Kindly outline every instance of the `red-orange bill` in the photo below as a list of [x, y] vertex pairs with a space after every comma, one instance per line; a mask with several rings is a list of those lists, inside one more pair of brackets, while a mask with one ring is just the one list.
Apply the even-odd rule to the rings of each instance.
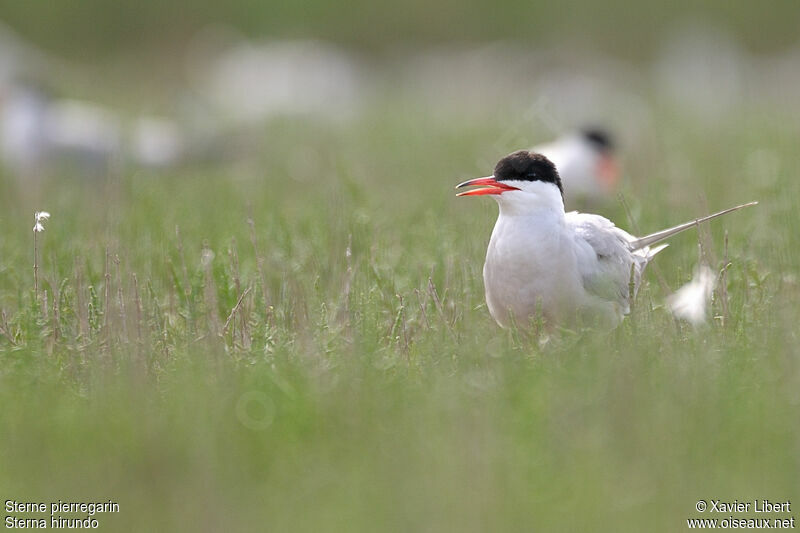
[[457, 185], [456, 188], [461, 188], [471, 186], [484, 186], [480, 188], [458, 193], [457, 196], [498, 195], [510, 190], [519, 190], [518, 188], [496, 181], [493, 176], [489, 176], [466, 181]]
[[613, 191], [617, 186], [620, 176], [620, 169], [615, 159], [610, 155], [604, 155], [598, 164], [598, 174], [601, 184], [609, 191]]

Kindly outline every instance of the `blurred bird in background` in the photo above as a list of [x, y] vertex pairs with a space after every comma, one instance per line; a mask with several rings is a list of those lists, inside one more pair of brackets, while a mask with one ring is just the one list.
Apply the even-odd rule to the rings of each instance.
[[0, 22], [0, 163], [22, 180], [49, 169], [70, 169], [88, 176], [104, 176], [112, 166], [126, 162], [145, 168], [159, 168], [176, 164], [182, 160], [187, 148], [186, 135], [177, 122], [171, 118], [133, 113], [127, 114], [118, 109], [86, 99], [63, 95], [64, 80], [74, 76], [72, 66], [57, 58], [45, 53], [19, 37], [9, 28]]
[[127, 161], [144, 168], [160, 168], [178, 163], [184, 155], [185, 147], [184, 135], [177, 123], [169, 119], [152, 116], [125, 117], [116, 110], [90, 101], [55, 97], [47, 90], [29, 83], [19, 83], [4, 87], [0, 101], [0, 156], [5, 166], [23, 177], [57, 165], [90, 175], [102, 175], [113, 166]]
[[0, 117], [0, 152], [6, 164], [15, 171], [24, 175], [52, 163], [66, 163], [86, 171], [101, 172], [108, 168], [115, 156], [121, 152], [121, 131], [119, 122], [109, 111], [91, 103], [74, 100], [53, 99], [42, 89], [23, 85], [14, 87], [2, 100], [2, 113]]
[[542, 154], [555, 164], [563, 184], [565, 196], [570, 205], [590, 205], [603, 203], [614, 198], [620, 183], [620, 169], [616, 157], [613, 136], [603, 128], [592, 127], [564, 135], [549, 143], [538, 145], [531, 148], [530, 152]]

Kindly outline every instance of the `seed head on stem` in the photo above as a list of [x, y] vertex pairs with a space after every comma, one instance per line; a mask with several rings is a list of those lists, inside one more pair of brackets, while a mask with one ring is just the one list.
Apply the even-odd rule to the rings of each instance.
[[34, 287], [35, 295], [38, 301], [38, 248], [37, 235], [45, 230], [44, 223], [46, 221], [50, 218], [50, 213], [45, 211], [37, 211], [35, 214], [35, 224], [33, 228], [34, 238], [34, 262], [33, 266], [34, 276]]

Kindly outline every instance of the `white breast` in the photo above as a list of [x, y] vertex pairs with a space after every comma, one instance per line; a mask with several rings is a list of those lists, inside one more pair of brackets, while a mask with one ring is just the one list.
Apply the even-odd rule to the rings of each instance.
[[548, 320], [560, 321], [580, 305], [583, 291], [577, 269], [573, 236], [563, 223], [563, 217], [551, 212], [544, 212], [532, 215], [514, 216], [500, 215], [494, 228], [488, 249], [484, 270], [484, 279], [487, 305], [492, 316], [501, 326], [508, 327], [513, 322], [522, 325], [540, 314]]

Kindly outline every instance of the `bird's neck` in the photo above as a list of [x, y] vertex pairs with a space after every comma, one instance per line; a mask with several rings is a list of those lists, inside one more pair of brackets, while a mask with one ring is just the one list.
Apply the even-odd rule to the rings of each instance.
[[558, 188], [550, 184], [542, 184], [533, 191], [511, 191], [504, 193], [498, 200], [501, 217], [543, 217], [563, 220], [565, 215], [563, 199]]

